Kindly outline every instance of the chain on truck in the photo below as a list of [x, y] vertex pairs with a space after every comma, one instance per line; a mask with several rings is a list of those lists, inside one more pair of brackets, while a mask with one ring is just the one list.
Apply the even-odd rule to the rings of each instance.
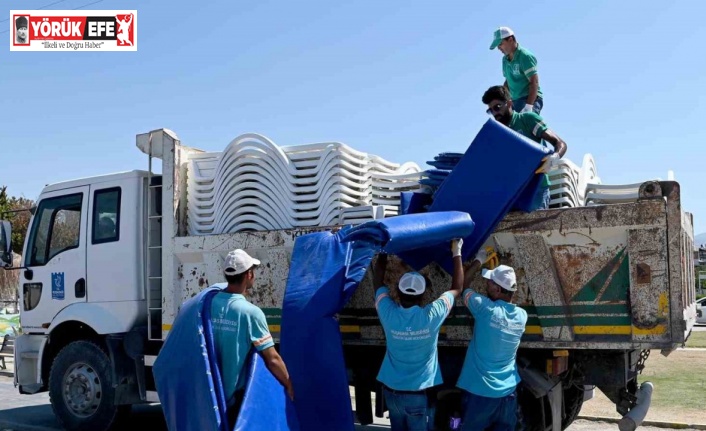
[[[101, 430], [109, 428], [135, 404], [159, 401], [150, 369], [182, 303], [212, 283], [221, 282], [220, 263], [227, 252], [240, 247], [263, 262], [251, 300], [265, 311], [272, 334], [278, 340], [282, 301], [294, 240], [299, 236], [326, 227], [195, 236], [187, 235], [186, 196], [189, 157], [203, 151], [181, 145], [173, 131], [161, 129], [137, 136], [137, 145], [146, 156], [148, 169], [68, 181], [47, 186], [41, 191], [25, 240], [20, 285], [22, 334], [15, 341], [15, 384], [23, 395], [49, 391], [52, 407], [64, 427], [71, 430]], [[692, 216], [681, 209], [679, 183], [671, 181], [644, 182], [634, 202], [507, 214], [485, 244], [497, 250], [501, 263], [514, 267], [518, 275], [518, 304], [527, 310], [529, 318], [517, 357], [523, 382], [519, 396], [525, 422], [533, 429], [564, 429], [575, 419], [592, 388], [599, 388], [614, 404], [622, 415], [635, 408], [639, 374], [651, 349], [666, 355], [684, 344], [696, 319], [692, 258], [693, 242]], [[368, 274], [339, 317], [350, 384], [355, 390], [358, 420], [365, 425], [383, 413], [379, 404], [373, 404], [371, 395], [380, 389], [375, 378], [385, 350], [384, 335], [374, 310], [371, 278]], [[454, 402], [454, 390], [474, 324], [467, 310], [457, 304], [446, 321], [439, 338], [439, 358], [447, 387], [437, 393], [440, 407]], [[432, 279], [435, 296], [451, 283], [447, 274], [433, 263], [422, 271]], [[0, 231], [2, 265], [10, 267], [10, 223], [2, 221]], [[392, 280], [406, 269], [392, 261], [387, 270]], [[438, 420], [443, 423], [444, 409], [439, 408]], [[161, 174], [154, 173], [156, 164], [161, 163]]]

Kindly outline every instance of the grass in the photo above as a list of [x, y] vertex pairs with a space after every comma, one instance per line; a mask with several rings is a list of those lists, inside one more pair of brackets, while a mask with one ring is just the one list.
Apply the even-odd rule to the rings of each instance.
[[706, 331], [702, 331], [698, 332], [692, 331], [686, 343], [686, 348], [706, 348]]
[[[651, 406], [647, 416], [647, 420], [701, 424], [706, 423], [706, 416], [703, 411], [706, 404], [706, 376], [703, 365], [706, 361], [706, 351], [676, 350], [666, 358], [657, 351], [652, 351], [645, 368], [639, 378], [640, 383], [650, 381], [654, 386]], [[594, 416], [620, 417], [615, 410], [615, 406], [601, 393], [597, 389], [595, 398], [585, 403], [581, 415]]]

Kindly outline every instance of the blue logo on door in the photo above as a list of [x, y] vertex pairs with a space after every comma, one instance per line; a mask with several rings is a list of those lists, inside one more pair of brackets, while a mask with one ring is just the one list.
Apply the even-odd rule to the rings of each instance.
[[65, 296], [64, 272], [58, 273], [51, 273], [52, 285], [52, 299], [64, 300]]

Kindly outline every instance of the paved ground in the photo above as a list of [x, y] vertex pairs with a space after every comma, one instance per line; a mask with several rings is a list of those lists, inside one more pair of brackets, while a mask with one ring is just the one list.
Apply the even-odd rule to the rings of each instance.
[[[56, 420], [50, 404], [48, 394], [46, 393], [31, 395], [20, 395], [14, 386], [12, 377], [6, 373], [0, 373], [0, 431], [62, 431], [61, 427]], [[137, 406], [133, 409], [133, 413], [123, 429], [127, 430], [142, 429], [148, 428], [152, 431], [167, 431], [160, 405], [154, 404], [150, 405]], [[378, 424], [364, 427], [360, 426], [355, 427], [357, 431], [389, 430], [389, 422], [383, 419], [375, 419]]]
[[[0, 431], [58, 431], [62, 429], [56, 421], [46, 393], [28, 396], [19, 394], [13, 384], [11, 377], [6, 374], [0, 374], [0, 399], [2, 403], [0, 410]], [[132, 416], [124, 429], [148, 428], [153, 431], [167, 431], [159, 404], [134, 407]], [[575, 431], [618, 430], [618, 425], [609, 423], [580, 420], [570, 426], [567, 431]], [[376, 419], [377, 424], [368, 426], [357, 426], [356, 431], [389, 430], [389, 421], [382, 419]], [[658, 431], [664, 428], [648, 427], [640, 427], [639, 430], [650, 431]]]
[[[58, 431], [62, 429], [55, 418], [46, 393], [34, 395], [20, 395], [13, 384], [12, 371], [12, 362], [8, 371], [0, 370], [0, 431]], [[132, 415], [124, 429], [134, 429], [145, 426], [154, 431], [167, 431], [160, 406], [157, 404], [134, 407]], [[610, 423], [580, 420], [570, 426], [567, 431], [573, 431], [618, 430], [618, 425]], [[375, 418], [375, 424], [365, 427], [358, 425], [355, 430], [362, 431], [389, 430], [389, 420]], [[657, 431], [665, 428], [647, 427], [640, 427], [639, 430], [652, 431]], [[706, 331], [706, 324], [694, 328], [695, 331]]]

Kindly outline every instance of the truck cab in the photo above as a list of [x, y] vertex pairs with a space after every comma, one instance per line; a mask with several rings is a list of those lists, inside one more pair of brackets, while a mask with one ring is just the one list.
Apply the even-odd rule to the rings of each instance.
[[[145, 324], [147, 311], [143, 276], [146, 248], [143, 237], [142, 221], [144, 217], [148, 172], [138, 170], [59, 183], [45, 187], [40, 194], [25, 240], [20, 280], [20, 319], [23, 335], [17, 339], [15, 381], [21, 393], [34, 393], [49, 390], [52, 397], [61, 396], [68, 400], [66, 406], [73, 415], [80, 417], [92, 414], [97, 407], [105, 384], [115, 384], [114, 368], [90, 361], [102, 355], [113, 357], [120, 350], [112, 348], [124, 334]], [[88, 360], [75, 362], [72, 357], [86, 354]], [[78, 341], [91, 344], [71, 345]]]

